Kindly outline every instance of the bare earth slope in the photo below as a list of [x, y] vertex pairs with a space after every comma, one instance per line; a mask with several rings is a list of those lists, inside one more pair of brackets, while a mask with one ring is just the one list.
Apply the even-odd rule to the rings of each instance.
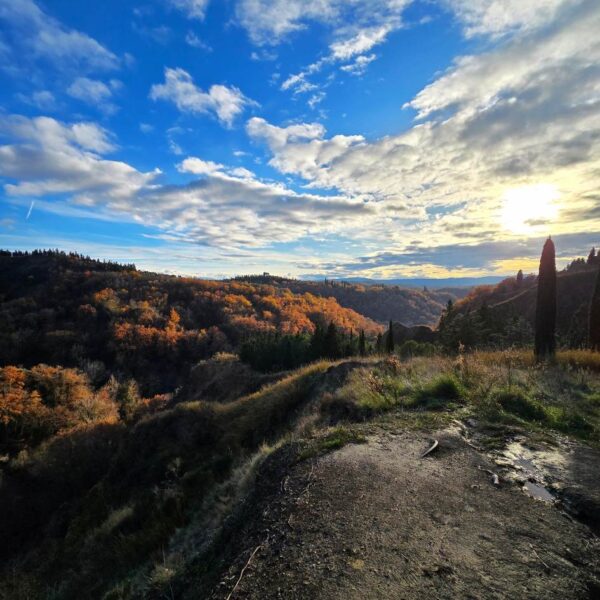
[[556, 507], [528, 497], [514, 484], [504, 480], [496, 487], [489, 472], [498, 472], [498, 465], [466, 443], [456, 429], [438, 433], [440, 448], [425, 458], [420, 458], [432, 440], [427, 434], [415, 432], [377, 433], [366, 444], [350, 445], [316, 460], [299, 462], [261, 504], [262, 516], [249, 532], [237, 556], [210, 598], [362, 599], [482, 599], [508, 598], [531, 599], [590, 599], [600, 597], [600, 544], [592, 532]]

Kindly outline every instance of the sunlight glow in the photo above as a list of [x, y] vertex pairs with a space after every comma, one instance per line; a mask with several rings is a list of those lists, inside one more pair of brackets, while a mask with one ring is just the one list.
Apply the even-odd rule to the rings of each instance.
[[514, 233], [523, 234], [534, 232], [556, 218], [559, 210], [557, 202], [562, 196], [556, 186], [548, 184], [538, 184], [513, 188], [506, 191], [503, 196], [502, 219], [502, 224], [504, 228]]

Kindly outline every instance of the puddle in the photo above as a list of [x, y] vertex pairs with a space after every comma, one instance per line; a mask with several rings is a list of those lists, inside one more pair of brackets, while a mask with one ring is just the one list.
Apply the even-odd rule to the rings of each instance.
[[546, 502], [554, 502], [555, 498], [545, 487], [529, 481], [526, 481], [523, 487], [524, 491], [533, 498], [539, 500]]
[[557, 473], [565, 463], [565, 456], [560, 452], [553, 450], [532, 450], [518, 441], [514, 441], [509, 443], [501, 454], [495, 457], [496, 464], [505, 470], [504, 478], [514, 482], [519, 485], [527, 495], [534, 499], [546, 502], [555, 502], [556, 498], [548, 489], [553, 480], [552, 473]]

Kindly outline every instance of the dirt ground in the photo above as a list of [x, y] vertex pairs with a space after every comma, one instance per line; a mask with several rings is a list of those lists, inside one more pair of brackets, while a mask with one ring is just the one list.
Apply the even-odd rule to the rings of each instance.
[[[432, 435], [417, 432], [377, 433], [365, 444], [350, 445], [320, 458], [304, 461], [294, 466], [264, 503], [260, 520], [210, 598], [230, 599], [408, 599], [600, 599], [600, 541], [587, 526], [570, 516], [558, 505], [533, 499], [524, 493], [517, 482], [504, 478], [498, 464], [469, 445], [456, 428], [433, 434], [439, 441], [439, 448], [424, 459], [420, 457], [431, 444]], [[492, 473], [501, 474], [500, 485], [494, 485]], [[598, 484], [596, 465], [600, 464], [596, 453], [593, 480]]]

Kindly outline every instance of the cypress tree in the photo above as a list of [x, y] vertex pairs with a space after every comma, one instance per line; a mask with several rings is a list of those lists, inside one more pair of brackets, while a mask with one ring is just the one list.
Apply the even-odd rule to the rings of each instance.
[[595, 247], [593, 247], [590, 252], [588, 256], [587, 263], [589, 265], [594, 264], [596, 261], [596, 251]]
[[310, 341], [309, 349], [309, 353], [312, 359], [318, 359], [323, 357], [325, 352], [325, 333], [322, 326], [320, 322], [317, 322], [313, 335]]
[[556, 346], [555, 332], [556, 324], [556, 311], [557, 305], [555, 253], [555, 246], [550, 236], [544, 245], [540, 262], [538, 282], [536, 316], [535, 347], [535, 354], [538, 359], [542, 360], [554, 357]]
[[394, 342], [393, 329], [393, 325], [392, 320], [390, 320], [389, 325], [389, 329], [387, 333], [386, 342], [386, 352], [391, 355], [394, 351], [395, 347]]
[[359, 335], [359, 352], [360, 356], [364, 357], [366, 354], [366, 343], [364, 330], [361, 329]]
[[521, 285], [523, 281], [524, 277], [523, 272], [522, 270], [519, 270], [517, 274], [516, 280], [518, 285]]
[[325, 349], [325, 353], [328, 358], [335, 359], [340, 357], [339, 339], [338, 336], [337, 328], [333, 320], [329, 325], [326, 332], [324, 341]]
[[381, 354], [383, 349], [383, 345], [382, 334], [378, 332], [376, 340], [375, 350], [377, 354]]
[[600, 350], [600, 268], [596, 279], [596, 283], [590, 306], [589, 321], [589, 335], [588, 333], [590, 347], [596, 350]]

